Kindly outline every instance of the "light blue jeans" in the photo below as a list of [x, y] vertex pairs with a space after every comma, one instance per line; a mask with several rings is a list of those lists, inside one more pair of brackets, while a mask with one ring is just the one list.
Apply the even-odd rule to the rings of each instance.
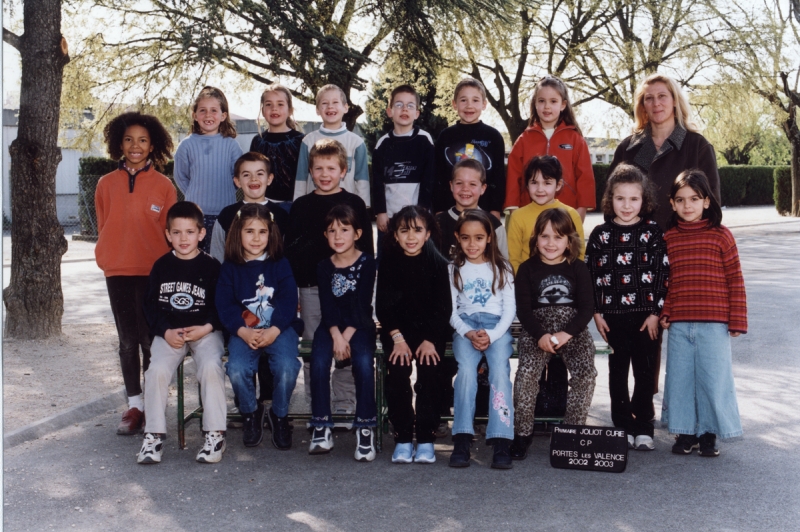
[[675, 434], [701, 435], [705, 433], [712, 433], [723, 439], [739, 436], [743, 434], [738, 408], [732, 371], [731, 346], [727, 323], [687, 322], [674, 322], [668, 330], [668, 354], [666, 370], [666, 379], [661, 420], [668, 425], [669, 432]]
[[[486, 351], [482, 353], [474, 348], [470, 340], [454, 332], [453, 341], [453, 351], [458, 364], [458, 371], [454, 386], [454, 419], [452, 434], [474, 434], [473, 426], [477, 388], [477, 367], [482, 355], [485, 354], [489, 367], [489, 378], [491, 389], [489, 404], [489, 418], [486, 434], [487, 439], [495, 438], [514, 439], [514, 416], [509, 359], [512, 353], [512, 336], [508, 330], [499, 339], [492, 343]], [[471, 315], [461, 314], [461, 319], [475, 330], [493, 330], [500, 320], [500, 316], [480, 312]]]

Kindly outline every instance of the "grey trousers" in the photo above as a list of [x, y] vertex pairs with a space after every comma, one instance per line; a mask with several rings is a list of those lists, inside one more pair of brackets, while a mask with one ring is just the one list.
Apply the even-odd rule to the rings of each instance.
[[145, 432], [156, 433], [166, 433], [166, 422], [165, 413], [168, 395], [168, 387], [177, 368], [190, 350], [196, 365], [196, 371], [203, 407], [202, 427], [204, 431], [226, 431], [226, 421], [225, 373], [222, 364], [222, 356], [224, 352], [223, 336], [221, 331], [214, 331], [198, 340], [186, 343], [179, 349], [172, 348], [162, 336], [156, 336], [151, 345], [151, 363], [145, 374], [146, 385], [144, 395], [146, 422]]

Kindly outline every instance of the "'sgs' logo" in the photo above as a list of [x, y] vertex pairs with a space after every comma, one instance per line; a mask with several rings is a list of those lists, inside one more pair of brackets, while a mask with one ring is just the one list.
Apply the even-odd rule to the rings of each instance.
[[192, 307], [194, 303], [194, 299], [190, 294], [182, 293], [175, 293], [170, 298], [170, 303], [172, 307], [180, 310], [184, 310]]

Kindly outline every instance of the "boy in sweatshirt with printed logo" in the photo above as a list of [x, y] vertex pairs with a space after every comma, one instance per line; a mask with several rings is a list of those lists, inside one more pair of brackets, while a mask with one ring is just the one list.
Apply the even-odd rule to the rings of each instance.
[[175, 204], [168, 210], [166, 236], [173, 249], [155, 262], [149, 277], [149, 284], [145, 305], [145, 314], [154, 338], [151, 347], [151, 361], [145, 376], [146, 385], [144, 395], [146, 421], [144, 441], [137, 460], [141, 464], [160, 463], [166, 429], [165, 412], [170, 382], [177, 368], [190, 350], [195, 361], [204, 412], [202, 422], [205, 435], [205, 444], [195, 458], [200, 463], [219, 463], [226, 448], [225, 438], [226, 420], [225, 375], [221, 360], [224, 350], [222, 327], [215, 307], [215, 292], [221, 264], [198, 248], [206, 235], [203, 213], [196, 204], [184, 201]]
[[415, 126], [414, 121], [420, 116], [420, 97], [411, 85], [401, 85], [392, 90], [386, 112], [394, 124], [393, 130], [382, 136], [376, 144], [372, 159], [372, 208], [376, 215], [377, 227], [379, 231], [378, 253], [381, 253], [381, 242], [385, 236], [390, 218], [406, 205], [421, 205], [429, 209], [432, 205], [432, 191], [435, 167], [433, 140], [428, 133]]

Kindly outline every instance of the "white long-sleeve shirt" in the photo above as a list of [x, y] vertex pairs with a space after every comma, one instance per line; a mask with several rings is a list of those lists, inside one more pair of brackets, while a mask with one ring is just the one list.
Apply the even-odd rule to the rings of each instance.
[[460, 316], [464, 314], [469, 315], [480, 312], [498, 315], [500, 319], [495, 328], [486, 331], [492, 343], [499, 339], [510, 327], [516, 314], [516, 305], [514, 289], [513, 276], [510, 272], [507, 273], [505, 283], [502, 289], [496, 289], [496, 293], [492, 294], [493, 276], [491, 265], [487, 262], [477, 265], [468, 261], [459, 268], [462, 284], [462, 291], [458, 290], [453, 282], [454, 272], [454, 264], [449, 265], [450, 285], [453, 311], [451, 316], [450, 323], [457, 333], [465, 337], [468, 332], [474, 329], [463, 321]]

